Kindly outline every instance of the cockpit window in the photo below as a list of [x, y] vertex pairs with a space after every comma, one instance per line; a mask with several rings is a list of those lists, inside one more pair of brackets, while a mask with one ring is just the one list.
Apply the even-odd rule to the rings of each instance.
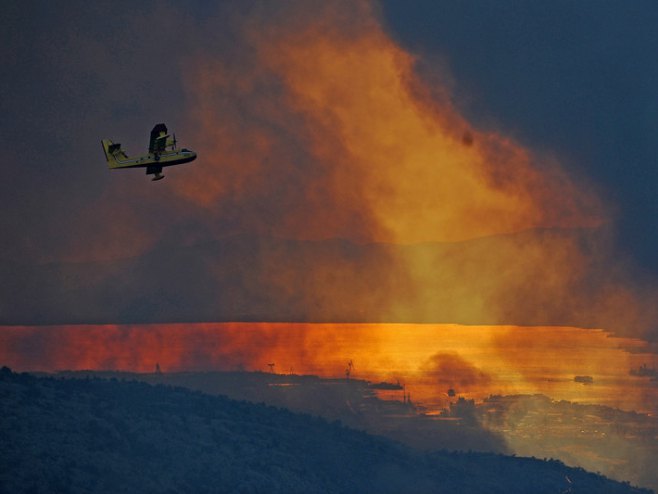
[[186, 148], [182, 148], [182, 150], [180, 151], [185, 152], [191, 152]]

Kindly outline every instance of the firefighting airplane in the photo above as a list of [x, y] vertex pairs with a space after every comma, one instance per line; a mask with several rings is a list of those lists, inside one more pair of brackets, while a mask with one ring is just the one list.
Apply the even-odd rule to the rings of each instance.
[[173, 138], [167, 134], [167, 126], [163, 123], [158, 123], [152, 130], [150, 136], [149, 150], [148, 154], [133, 158], [129, 158], [121, 148], [121, 143], [114, 143], [107, 138], [101, 141], [109, 169], [130, 168], [146, 168], [146, 175], [154, 175], [153, 182], [164, 178], [162, 167], [184, 164], [195, 160], [197, 156], [195, 152], [184, 148], [180, 149], [176, 148], [177, 141], [174, 133]]

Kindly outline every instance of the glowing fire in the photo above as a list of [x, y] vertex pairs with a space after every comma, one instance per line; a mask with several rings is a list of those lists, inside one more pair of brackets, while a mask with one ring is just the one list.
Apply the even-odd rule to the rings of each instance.
[[[657, 362], [655, 355], [636, 353], [644, 348], [639, 340], [615, 338], [602, 331], [560, 327], [535, 327], [384, 324], [209, 323], [191, 324], [22, 327], [1, 327], [0, 332], [0, 362], [17, 370], [53, 371], [67, 369], [115, 370], [153, 372], [157, 363], [165, 372], [199, 370], [269, 370], [267, 363], [274, 363], [277, 373], [315, 374], [326, 377], [343, 377], [349, 360], [354, 362], [353, 377], [375, 381], [384, 380], [404, 382], [417, 400], [440, 405], [448, 388], [455, 388], [461, 395], [483, 398], [492, 393], [545, 393], [556, 398], [621, 405], [627, 408], [652, 409], [657, 401], [646, 389], [627, 385], [629, 370], [643, 362], [653, 365]], [[586, 387], [573, 382], [574, 375], [592, 375], [598, 386]]]

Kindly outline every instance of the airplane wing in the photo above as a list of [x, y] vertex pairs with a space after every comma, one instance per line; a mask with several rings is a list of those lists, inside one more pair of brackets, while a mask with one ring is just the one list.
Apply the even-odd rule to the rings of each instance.
[[167, 128], [164, 123], [160, 123], [155, 125], [150, 135], [149, 153], [153, 153], [158, 154], [165, 150], [167, 141]]

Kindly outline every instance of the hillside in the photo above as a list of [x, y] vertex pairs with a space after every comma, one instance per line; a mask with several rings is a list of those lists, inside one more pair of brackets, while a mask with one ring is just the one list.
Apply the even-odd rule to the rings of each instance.
[[548, 462], [489, 454], [448, 453], [418, 454], [395, 443], [310, 416], [181, 389], [129, 381], [93, 379], [66, 379], [42, 378], [0, 370], [0, 492], [112, 493], [117, 492], [266, 492], [270, 493], [315, 492], [433, 492], [634, 493], [645, 492], [554, 461]]

